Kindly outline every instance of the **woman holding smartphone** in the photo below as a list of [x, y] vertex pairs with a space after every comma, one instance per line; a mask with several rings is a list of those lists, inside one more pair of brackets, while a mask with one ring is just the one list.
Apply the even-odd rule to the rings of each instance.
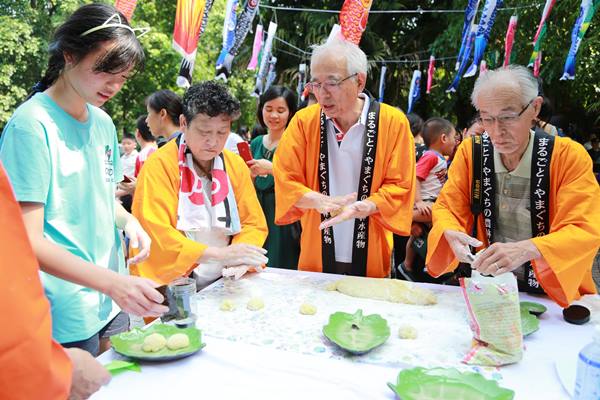
[[267, 134], [255, 138], [251, 143], [251, 149], [254, 160], [246, 162], [250, 168], [259, 200], [268, 224], [269, 234], [264, 246], [269, 255], [268, 266], [291, 269], [297, 268], [300, 249], [299, 245], [300, 229], [300, 223], [283, 226], [275, 225], [275, 202], [273, 168], [272, 161], [278, 144], [289, 122], [296, 112], [296, 96], [290, 89], [280, 86], [271, 86], [260, 98], [257, 110], [257, 118], [262, 127], [267, 128]]

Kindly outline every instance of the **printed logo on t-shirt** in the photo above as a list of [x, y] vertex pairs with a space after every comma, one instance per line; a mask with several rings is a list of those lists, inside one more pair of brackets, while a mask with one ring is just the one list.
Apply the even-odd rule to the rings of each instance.
[[113, 157], [113, 153], [112, 148], [108, 145], [105, 146], [104, 155], [105, 177], [105, 182], [110, 183], [114, 183], [114, 172]]

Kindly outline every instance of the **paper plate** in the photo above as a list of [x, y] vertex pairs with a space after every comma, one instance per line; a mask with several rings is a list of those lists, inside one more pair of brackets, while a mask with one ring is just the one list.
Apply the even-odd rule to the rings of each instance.
[[[114, 350], [120, 354], [134, 359], [148, 361], [168, 361], [183, 358], [191, 355], [202, 349], [205, 345], [201, 340], [201, 331], [194, 327], [182, 329], [171, 325], [161, 324], [154, 324], [143, 330], [138, 328], [110, 337], [111, 343]], [[158, 333], [163, 335], [167, 339], [172, 335], [178, 333], [184, 333], [189, 337], [190, 343], [188, 347], [176, 350], [171, 350], [166, 347], [157, 352], [146, 352], [142, 350], [142, 345], [145, 337], [154, 333]]]
[[526, 301], [522, 301], [521, 300], [520, 305], [521, 310], [526, 310], [530, 313], [534, 315], [538, 316], [542, 314], [547, 311], [547, 307], [542, 304], [535, 302]]
[[331, 315], [328, 324], [324, 326], [323, 331], [324, 335], [332, 342], [347, 351], [354, 354], [363, 354], [383, 344], [390, 337], [390, 329], [386, 320], [377, 314], [363, 316], [362, 311], [359, 309], [356, 313], [352, 314], [341, 312], [337, 312]]
[[522, 332], [523, 336], [527, 336], [531, 334], [539, 329], [540, 323], [537, 317], [529, 312], [527, 309], [522, 308], [520, 314], [521, 318]]
[[514, 398], [514, 391], [500, 387], [496, 381], [486, 379], [480, 374], [473, 372], [461, 372], [454, 368], [437, 368], [427, 369], [418, 367], [401, 371], [398, 376], [396, 384], [387, 383], [391, 390], [402, 400], [444, 400], [448, 399], [479, 400], [510, 400]]

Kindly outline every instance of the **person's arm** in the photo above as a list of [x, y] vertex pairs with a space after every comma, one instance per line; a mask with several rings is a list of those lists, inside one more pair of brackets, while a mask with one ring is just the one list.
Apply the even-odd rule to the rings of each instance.
[[422, 182], [418, 177], [415, 187], [415, 203], [413, 213], [413, 221], [420, 222], [431, 222], [431, 203], [427, 203], [422, 200], [421, 193], [421, 188]]
[[[305, 174], [305, 165], [308, 157], [302, 124], [299, 118], [299, 114], [296, 114], [290, 122], [279, 144], [273, 160], [273, 175], [275, 184], [276, 208], [275, 222], [282, 225], [289, 224], [299, 220], [308, 208], [313, 208], [314, 204], [309, 202], [308, 204], [299, 202], [305, 195], [314, 191], [307, 186], [307, 180]], [[310, 196], [316, 196], [312, 193]]]
[[268, 235], [268, 228], [262, 208], [258, 200], [250, 175], [250, 171], [244, 167], [238, 159], [233, 157], [228, 159], [231, 163], [228, 167], [230, 179], [232, 184], [240, 218], [241, 231], [233, 237], [231, 245], [224, 248], [208, 247], [198, 262], [217, 262], [226, 266], [247, 265], [257, 267], [267, 263], [266, 252], [262, 247]]
[[[132, 267], [132, 272], [141, 276], [149, 277], [162, 284], [167, 284], [175, 279], [190, 274], [208, 246], [190, 239], [182, 232], [177, 229], [177, 215], [180, 180], [177, 162], [177, 147], [174, 142], [169, 142], [145, 162], [138, 177], [136, 191], [132, 205], [132, 212], [152, 240], [150, 256], [144, 261]], [[136, 254], [136, 249], [130, 249], [130, 255]]]
[[265, 159], [254, 159], [246, 162], [246, 163], [250, 169], [253, 178], [257, 176], [273, 175], [273, 166], [271, 162]]
[[377, 207], [377, 212], [370, 216], [373, 221], [386, 229], [400, 235], [408, 235], [410, 232], [415, 189], [415, 149], [414, 140], [409, 128], [408, 122], [405, 117], [395, 118], [388, 128], [390, 133], [388, 140], [392, 140], [387, 163], [385, 161], [385, 154], [377, 155], [376, 166], [384, 175], [381, 186], [369, 196], [368, 200], [372, 201]]
[[268, 235], [268, 229], [266, 220], [260, 203], [250, 176], [250, 171], [242, 166], [237, 160], [232, 160], [233, 171], [229, 173], [233, 188], [236, 201], [238, 208], [241, 226], [241, 231], [233, 237], [232, 243], [244, 243], [262, 247]]
[[128, 213], [120, 203], [116, 200], [115, 209], [115, 221], [117, 228], [123, 230], [130, 241], [130, 247], [137, 250], [135, 257], [129, 259], [129, 264], [134, 264], [144, 261], [149, 255], [151, 244], [151, 240], [147, 233], [144, 231], [139, 222], [132, 214]]
[[107, 384], [111, 379], [111, 375], [89, 352], [76, 348], [66, 348], [65, 351], [69, 357], [73, 366], [72, 377], [69, 400], [75, 400], [86, 399], [99, 390], [102, 386]]
[[[550, 217], [550, 234], [530, 239], [542, 256], [533, 260], [534, 269], [541, 284], [552, 299], [562, 306], [569, 304], [580, 295], [580, 288], [584, 287], [588, 294], [596, 291], [589, 271], [600, 245], [600, 188], [592, 171], [592, 164], [590, 158], [585, 156], [585, 149], [579, 144], [571, 142], [567, 145], [563, 140], [556, 139], [551, 165]], [[552, 182], [556, 182], [556, 189], [553, 188]]]
[[44, 216], [44, 205], [40, 203], [20, 203], [23, 217], [29, 239], [43, 271], [60, 278], [104, 293], [111, 297], [124, 311], [142, 316], [158, 316], [167, 311], [166, 307], [159, 305], [164, 299], [155, 289], [156, 285], [152, 281], [135, 277], [120, 275], [113, 271], [86, 261], [74, 255], [62, 247], [46, 239], [43, 232]]
[[[432, 228], [429, 233], [428, 237], [426, 262], [428, 273], [435, 277], [454, 270], [458, 264], [459, 260], [466, 260], [469, 246], [482, 246], [481, 242], [475, 238], [470, 237], [467, 233], [473, 225], [473, 216], [470, 209], [470, 188], [472, 171], [470, 167], [471, 151], [471, 137], [462, 142], [457, 151], [452, 166], [448, 172], [448, 179], [441, 191], [436, 202], [432, 208]], [[478, 229], [481, 238], [482, 231]]]

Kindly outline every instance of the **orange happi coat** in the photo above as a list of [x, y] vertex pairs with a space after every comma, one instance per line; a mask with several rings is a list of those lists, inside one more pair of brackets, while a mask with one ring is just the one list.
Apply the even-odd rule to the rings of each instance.
[[[384, 277], [389, 275], [391, 251], [393, 245], [392, 232], [401, 235], [408, 235], [410, 230], [415, 191], [415, 150], [413, 138], [405, 115], [400, 111], [386, 104], [381, 104], [375, 166], [370, 196], [368, 199], [377, 205], [378, 212], [370, 217], [367, 268], [367, 277]], [[318, 168], [320, 145], [320, 108], [318, 104], [299, 111], [290, 122], [279, 144], [274, 159], [274, 169], [276, 204], [276, 224], [287, 224], [300, 220], [302, 225], [301, 248], [299, 263], [299, 270], [322, 272], [321, 233], [319, 227], [321, 220], [318, 211], [297, 208], [295, 204], [306, 193], [312, 191], [319, 192], [318, 179]]]
[[[208, 246], [190, 239], [176, 228], [180, 177], [178, 162], [178, 149], [176, 141], [172, 140], [156, 152], [146, 161], [137, 181], [137, 185], [132, 207], [132, 211], [152, 240], [150, 255], [148, 259], [130, 268], [133, 274], [149, 278], [159, 283], [166, 284], [179, 277], [189, 274], [196, 266], [198, 260]], [[234, 193], [238, 208], [242, 230], [232, 238], [232, 243], [244, 243], [262, 247], [267, 236], [268, 228], [250, 176], [249, 169], [239, 156], [226, 150], [223, 150], [225, 165]]]
[[0, 399], [46, 399], [51, 400], [66, 399], [70, 391], [72, 375], [72, 366], [68, 356], [59, 344], [52, 339], [52, 323], [49, 303], [45, 295], [39, 276], [39, 265], [30, 243], [21, 215], [21, 210], [14, 197], [12, 189], [4, 170], [0, 163], [0, 243], [0, 325], [2, 329], [0, 340]]
[[[532, 261], [534, 271], [537, 279], [545, 291], [555, 302], [564, 307], [582, 295], [596, 292], [591, 272], [592, 264], [600, 243], [600, 189], [592, 171], [591, 159], [582, 146], [570, 139], [557, 137], [555, 143], [550, 166], [550, 185], [549, 208], [550, 234], [531, 239], [543, 257]], [[455, 230], [471, 234], [473, 225], [473, 216], [470, 210], [472, 171], [472, 139], [467, 139], [460, 146], [449, 170], [449, 177], [433, 208], [433, 226], [428, 239], [427, 269], [432, 276], [439, 276], [457, 268], [458, 262], [443, 235], [444, 230]], [[488, 245], [482, 218], [478, 218], [478, 239]]]

